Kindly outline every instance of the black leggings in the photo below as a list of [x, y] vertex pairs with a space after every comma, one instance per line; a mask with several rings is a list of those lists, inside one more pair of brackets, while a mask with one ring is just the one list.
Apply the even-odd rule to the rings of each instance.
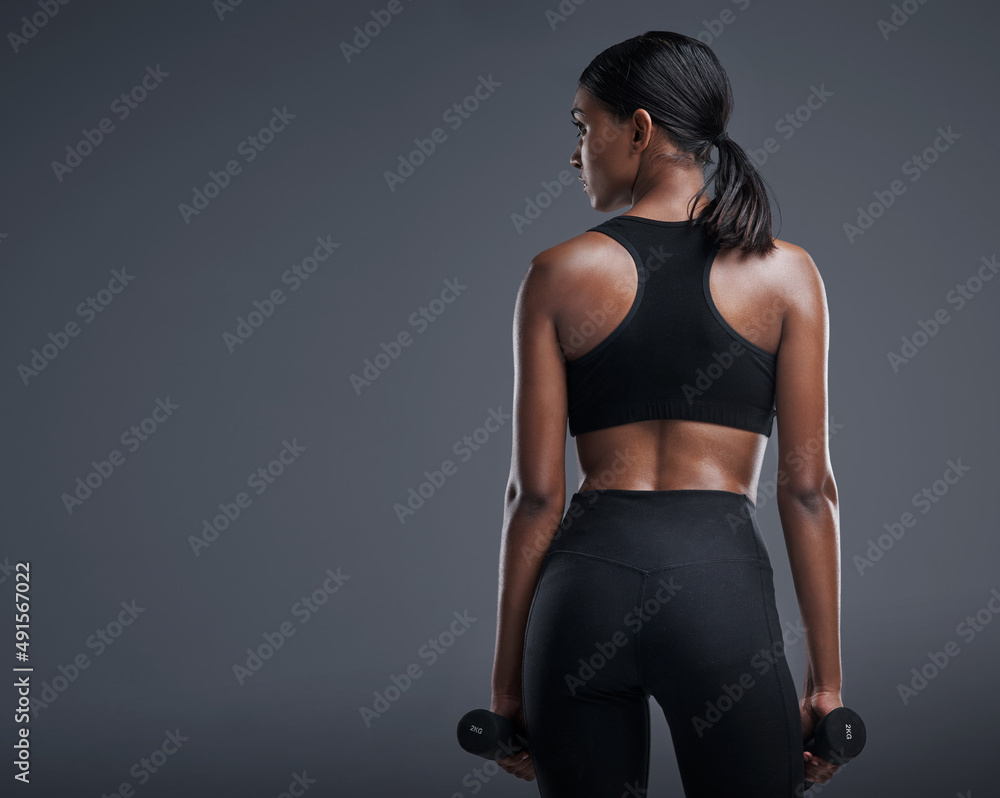
[[527, 623], [523, 664], [523, 697], [527, 735], [541, 798], [616, 798], [646, 795], [650, 750], [649, 695], [655, 696], [668, 724], [686, 798], [782, 798], [802, 795], [804, 775], [802, 730], [797, 693], [786, 659], [775, 600], [771, 562], [756, 519], [756, 507], [745, 494], [718, 490], [660, 490], [595, 489], [576, 492], [545, 555]]

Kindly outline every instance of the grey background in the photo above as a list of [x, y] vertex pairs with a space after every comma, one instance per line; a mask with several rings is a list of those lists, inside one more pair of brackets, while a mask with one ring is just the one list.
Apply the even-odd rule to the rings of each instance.
[[[604, 47], [652, 28], [705, 36], [729, 72], [737, 102], [729, 134], [748, 150], [775, 136], [781, 146], [760, 169], [780, 200], [779, 237], [808, 249], [825, 277], [831, 315], [830, 379], [831, 451], [842, 503], [844, 699], [869, 723], [869, 750], [821, 791], [827, 795], [986, 795], [993, 787], [992, 729], [1000, 623], [987, 624], [967, 643], [955, 627], [987, 606], [1000, 581], [995, 506], [997, 284], [988, 281], [962, 311], [945, 297], [997, 251], [997, 11], [987, 2], [926, 2], [886, 41], [875, 23], [893, 12], [889, 3], [585, 2], [552, 28], [543, 3], [404, 2], [402, 11], [348, 64], [339, 47], [385, 3], [242, 3], [223, 17], [207, 2], [69, 3], [18, 50], [0, 45], [4, 110], [0, 239], [4, 300], [0, 360], [5, 365], [2, 581], [4, 665], [12, 663], [14, 563], [31, 561], [33, 699], [82, 653], [91, 663], [31, 717], [32, 785], [13, 794], [110, 796], [126, 781], [142, 796], [280, 794], [299, 773], [316, 780], [307, 795], [532, 796], [538, 787], [504, 774], [472, 776], [481, 763], [454, 744], [457, 718], [488, 701], [495, 628], [497, 559], [511, 440], [508, 422], [463, 463], [451, 449], [498, 408], [509, 414], [512, 394], [511, 322], [516, 289], [533, 255], [600, 222], [575, 180], [520, 234], [510, 218], [567, 166], [576, 137], [567, 115], [581, 69]], [[341, 247], [232, 354], [222, 339], [327, 234]], [[189, 224], [177, 208], [285, 106], [296, 118]], [[758, 517], [772, 555], [782, 622], [799, 620], [777, 513], [765, 487], [775, 474], [776, 436], [763, 473]], [[655, 703], [650, 796], [681, 795], [667, 728]], [[348, 379], [403, 329], [414, 341], [360, 396]], [[106, 115], [116, 126], [74, 172], [57, 181], [51, 165]], [[70, 515], [60, 497], [117, 447], [125, 462]], [[952, 319], [896, 374], [886, 356], [943, 306]], [[58, 328], [75, 319], [81, 333], [27, 385], [17, 372]], [[438, 125], [448, 138], [393, 192], [383, 175]], [[242, 490], [253, 503], [197, 557], [188, 540]], [[852, 244], [842, 226], [898, 178], [907, 191]], [[906, 705], [896, 689], [951, 639], [961, 652]], [[296, 633], [240, 687], [232, 668], [288, 620]], [[393, 508], [448, 458], [458, 470], [402, 525]], [[275, 458], [287, 438], [306, 449], [261, 496], [247, 489], [246, 476]], [[919, 521], [862, 575], [853, 559], [907, 510]], [[413, 662], [423, 675], [368, 727], [359, 711]], [[114, 118], [108, 106], [157, 65], [169, 74], [125, 120]], [[443, 110], [471, 94], [481, 74], [502, 84], [454, 131], [442, 122]], [[179, 407], [133, 454], [118, 439], [167, 397]], [[821, 83], [834, 95], [786, 140], [773, 127]], [[971, 469], [924, 515], [910, 501], [958, 459]], [[75, 310], [106, 285], [114, 268], [135, 278], [90, 325]], [[407, 320], [440, 293], [447, 278], [469, 287], [421, 334]], [[350, 579], [302, 624], [292, 606], [338, 568]], [[961, 135], [915, 183], [902, 164], [933, 144], [939, 125]], [[189, 738], [144, 785], [129, 769], [160, 747], [169, 729]], [[417, 652], [448, 629], [456, 610], [477, 619], [433, 665]], [[132, 600], [144, 610], [102, 654], [87, 643]], [[4, 5], [0, 30], [17, 32], [39, 5], [21, 0]], [[3, 695], [5, 763], [11, 760], [15, 691]], [[786, 654], [801, 686], [803, 646], [795, 643]], [[733, 19], [717, 36], [706, 33], [727, 8]], [[568, 490], [578, 485], [568, 440]]]

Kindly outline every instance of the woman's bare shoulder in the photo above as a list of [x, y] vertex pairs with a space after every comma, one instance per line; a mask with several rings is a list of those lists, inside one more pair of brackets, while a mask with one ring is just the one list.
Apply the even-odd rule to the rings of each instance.
[[746, 288], [754, 287], [759, 295], [785, 299], [790, 303], [810, 296], [814, 298], [818, 291], [822, 291], [823, 285], [818, 267], [808, 252], [801, 246], [775, 238], [773, 242], [776, 248], [765, 254], [746, 254], [734, 248], [724, 249], [716, 256], [714, 269], [727, 273]]
[[618, 244], [608, 236], [596, 231], [586, 231], [540, 252], [532, 260], [532, 264], [537, 264], [551, 270], [571, 271], [575, 269], [584, 268], [607, 253], [620, 248]]
[[796, 302], [811, 304], [825, 296], [825, 288], [819, 268], [808, 251], [802, 247], [779, 239], [774, 239], [777, 250], [769, 255], [770, 261], [769, 266], [777, 285], [783, 286], [783, 292], [790, 302]]
[[558, 304], [559, 298], [600, 273], [610, 258], [621, 256], [624, 252], [620, 245], [608, 236], [594, 231], [587, 231], [537, 253], [531, 261], [522, 281], [522, 291], [529, 291], [545, 297], [550, 303]]

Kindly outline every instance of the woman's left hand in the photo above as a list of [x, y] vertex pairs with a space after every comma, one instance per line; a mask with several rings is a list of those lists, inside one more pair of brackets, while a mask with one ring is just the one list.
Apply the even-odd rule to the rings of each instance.
[[[500, 695], [494, 694], [491, 699], [490, 711], [507, 718], [513, 722], [516, 731], [523, 735], [527, 733], [521, 696]], [[526, 749], [509, 756], [498, 759], [498, 763], [505, 771], [527, 781], [533, 781], [535, 777], [535, 771], [530, 751]]]

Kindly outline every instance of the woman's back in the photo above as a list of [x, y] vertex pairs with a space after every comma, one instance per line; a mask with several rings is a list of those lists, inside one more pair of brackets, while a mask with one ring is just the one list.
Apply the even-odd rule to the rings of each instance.
[[632, 212], [614, 218], [583, 234], [542, 253], [535, 260], [548, 270], [557, 289], [555, 325], [567, 372], [569, 431], [576, 436], [581, 490], [596, 488], [649, 489], [720, 489], [755, 497], [773, 413], [774, 382], [784, 315], [797, 290], [803, 291], [803, 249], [778, 240], [776, 252], [762, 256], [743, 256], [733, 249], [714, 250], [701, 228], [642, 217]]

